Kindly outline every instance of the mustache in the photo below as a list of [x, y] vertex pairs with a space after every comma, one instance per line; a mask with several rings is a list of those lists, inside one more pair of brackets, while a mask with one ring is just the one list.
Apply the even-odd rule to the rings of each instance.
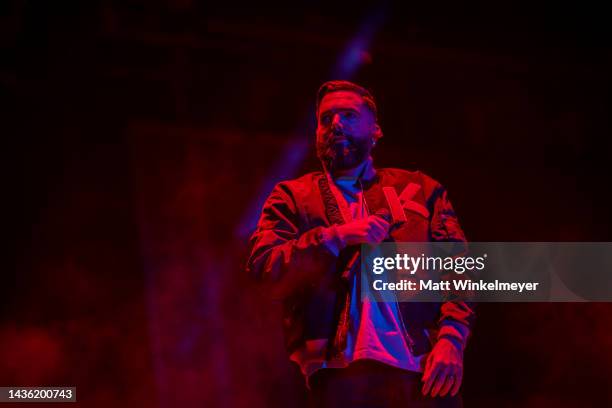
[[324, 143], [329, 144], [334, 144], [340, 141], [345, 141], [349, 142], [349, 144], [355, 145], [355, 141], [352, 135], [351, 134], [340, 131], [336, 131], [329, 133], [324, 139]]
[[370, 145], [359, 139], [355, 139], [352, 134], [347, 134], [341, 131], [336, 131], [325, 134], [317, 141], [316, 146], [317, 155], [327, 170], [332, 172], [339, 169], [353, 168], [364, 160], [368, 155], [370, 150], [369, 147]]
[[352, 135], [339, 131], [337, 132], [331, 132], [323, 136], [317, 144], [317, 151], [319, 158], [324, 158], [328, 160], [333, 160], [341, 156], [349, 154], [354, 154], [359, 148], [359, 146]]

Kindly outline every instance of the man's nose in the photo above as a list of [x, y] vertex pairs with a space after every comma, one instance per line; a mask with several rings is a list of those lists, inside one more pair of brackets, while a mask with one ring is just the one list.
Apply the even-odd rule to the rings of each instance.
[[332, 128], [340, 128], [342, 127], [341, 116], [338, 114], [334, 114], [333, 118], [332, 119]]

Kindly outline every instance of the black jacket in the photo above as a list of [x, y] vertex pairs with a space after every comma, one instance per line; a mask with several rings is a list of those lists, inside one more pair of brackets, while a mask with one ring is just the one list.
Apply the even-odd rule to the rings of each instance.
[[[313, 172], [296, 179], [277, 184], [265, 203], [257, 228], [250, 240], [250, 253], [246, 270], [258, 281], [267, 282], [271, 287], [273, 296], [283, 302], [283, 326], [286, 348], [291, 353], [307, 340], [331, 338], [338, 326], [338, 299], [342, 292], [337, 282], [355, 248], [346, 248], [336, 257], [324, 242], [326, 228], [343, 222], [336, 200], [330, 190], [328, 180], [323, 172]], [[422, 213], [405, 209], [407, 221], [392, 233], [393, 240], [408, 242], [447, 241], [466, 241], [443, 185], [422, 173], [388, 168], [377, 170], [375, 178], [364, 183], [364, 195], [370, 214], [388, 206], [381, 187], [393, 186], [399, 195], [409, 183], [417, 183], [420, 187], [413, 201], [428, 210], [428, 218]], [[464, 344], [474, 319], [474, 313], [470, 305], [460, 301], [440, 303], [423, 303], [407, 302], [399, 304], [400, 314], [407, 330], [407, 342], [413, 354], [419, 355], [429, 351], [436, 338], [441, 335], [456, 337]]]

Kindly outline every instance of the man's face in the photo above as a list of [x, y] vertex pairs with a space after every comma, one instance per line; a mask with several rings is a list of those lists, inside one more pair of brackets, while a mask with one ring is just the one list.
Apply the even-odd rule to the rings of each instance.
[[369, 110], [361, 96], [351, 91], [336, 91], [325, 95], [320, 104], [317, 118], [318, 124], [316, 134], [317, 155], [328, 167], [330, 171], [342, 170], [355, 168], [369, 157], [375, 139], [380, 133], [374, 114]]

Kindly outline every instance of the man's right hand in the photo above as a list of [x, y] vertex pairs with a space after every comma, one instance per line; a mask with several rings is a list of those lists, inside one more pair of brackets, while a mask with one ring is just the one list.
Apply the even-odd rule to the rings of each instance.
[[380, 216], [375, 215], [371, 215], [366, 218], [357, 220], [341, 225], [336, 226], [336, 230], [339, 238], [343, 245], [345, 246], [365, 244], [377, 244], [381, 242], [387, 237], [390, 227], [390, 223]]

